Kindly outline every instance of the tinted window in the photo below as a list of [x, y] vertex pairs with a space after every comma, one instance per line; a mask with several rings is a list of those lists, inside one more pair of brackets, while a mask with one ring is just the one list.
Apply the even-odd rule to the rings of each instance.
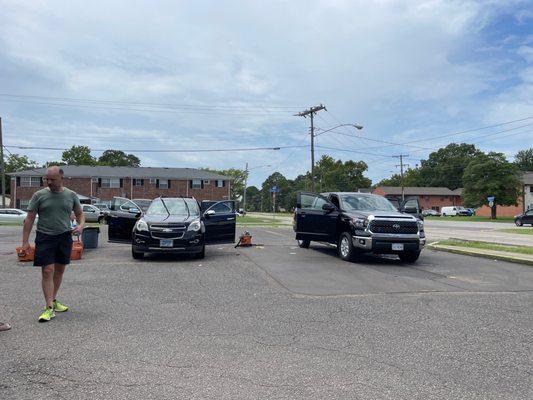
[[139, 199], [135, 199], [133, 200], [142, 211], [146, 212], [151, 204], [152, 202], [152, 200], [145, 200]]
[[404, 206], [405, 207], [414, 208], [418, 208], [418, 201], [415, 199], [409, 199], [411, 200], [407, 200]]
[[219, 202], [221, 203], [218, 203], [209, 208], [209, 210], [211, 210], [215, 211], [216, 214], [225, 214], [232, 213], [232, 208], [229, 204], [224, 202]]
[[335, 195], [331, 195], [330, 198], [331, 203], [332, 203], [338, 208], [340, 208], [339, 200], [337, 196]]
[[138, 206], [134, 203], [132, 201], [128, 201], [126, 202], [120, 206], [120, 209], [124, 211], [128, 211], [133, 208], [138, 208]]
[[301, 208], [303, 209], [314, 210], [322, 210], [322, 206], [327, 203], [327, 201], [321, 197], [320, 197], [313, 195], [306, 194], [302, 194], [300, 198], [301, 202]]
[[349, 211], [351, 210], [364, 211], [397, 211], [397, 209], [392, 205], [390, 201], [383, 197], [379, 196], [373, 196], [367, 195], [361, 196], [355, 195], [342, 195], [341, 197], [344, 208]]
[[90, 206], [83, 206], [83, 211], [86, 212], [94, 212], [94, 209]]

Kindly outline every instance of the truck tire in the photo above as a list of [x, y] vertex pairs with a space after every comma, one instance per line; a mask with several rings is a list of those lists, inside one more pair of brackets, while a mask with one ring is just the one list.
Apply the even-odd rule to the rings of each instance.
[[340, 236], [338, 241], [337, 248], [339, 256], [342, 260], [347, 261], [354, 261], [356, 254], [356, 250], [352, 243], [352, 239], [351, 235], [347, 232], [343, 232]]
[[310, 244], [310, 240], [304, 239], [306, 240], [298, 240], [298, 246], [301, 248], [309, 248]]
[[420, 251], [415, 251], [411, 252], [404, 252], [399, 254], [399, 257], [402, 262], [404, 262], [413, 263], [417, 261], [420, 255]]
[[144, 253], [142, 252], [137, 252], [133, 250], [132, 251], [132, 257], [135, 259], [143, 259], [144, 257]]
[[522, 221], [519, 219], [518, 218], [515, 222], [515, 225], [519, 227], [523, 225]]

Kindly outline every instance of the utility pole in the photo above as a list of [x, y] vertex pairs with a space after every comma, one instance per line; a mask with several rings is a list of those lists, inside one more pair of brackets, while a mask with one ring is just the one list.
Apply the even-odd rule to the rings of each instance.
[[396, 165], [396, 167], [400, 167], [401, 181], [401, 190], [402, 202], [403, 204], [405, 200], [404, 189], [404, 165], [407, 166], [410, 164], [404, 164], [403, 161], [403, 157], [407, 157], [410, 155], [403, 154], [399, 154], [401, 155], [394, 156], [392, 157], [399, 158], [400, 160], [400, 164], [398, 165]]
[[[5, 170], [4, 155], [3, 150], [2, 129], [2, 122], [0, 117], [0, 155], [1, 183], [1, 187], [2, 207], [4, 208], [6, 207], [6, 203], [5, 198], [6, 194], [5, 179]], [[13, 208], [13, 205], [10, 206]]]
[[248, 169], [248, 163], [246, 163], [245, 172], [244, 190], [243, 197], [243, 215], [246, 215], [246, 191], [247, 187]]
[[315, 136], [314, 131], [314, 116], [317, 112], [322, 110], [326, 110], [326, 107], [321, 104], [319, 106], [311, 107], [308, 109], [298, 113], [294, 115], [304, 117], [310, 116], [310, 120], [311, 122], [310, 126], [311, 144], [311, 191], [314, 192], [315, 190], [314, 164], [314, 140]]

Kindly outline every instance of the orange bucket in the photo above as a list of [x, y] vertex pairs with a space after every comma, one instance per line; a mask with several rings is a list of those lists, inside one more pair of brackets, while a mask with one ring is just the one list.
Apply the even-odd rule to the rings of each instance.
[[18, 258], [19, 261], [24, 262], [34, 261], [35, 247], [31, 245], [28, 251], [23, 250], [22, 247], [17, 247], [16, 250]]

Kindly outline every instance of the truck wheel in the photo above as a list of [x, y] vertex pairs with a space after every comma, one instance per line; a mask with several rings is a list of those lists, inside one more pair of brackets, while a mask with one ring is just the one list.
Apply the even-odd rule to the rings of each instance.
[[412, 252], [404, 252], [399, 254], [399, 256], [400, 260], [404, 262], [413, 263], [417, 261], [420, 255], [420, 251], [416, 251]]
[[309, 248], [310, 244], [310, 240], [298, 240], [298, 246], [301, 248]]
[[137, 252], [133, 250], [132, 251], [132, 257], [135, 259], [143, 259], [144, 257], [144, 253], [142, 252]]
[[355, 257], [356, 251], [352, 243], [352, 237], [348, 232], [344, 232], [340, 235], [337, 247], [339, 256], [342, 260], [347, 261], [352, 261]]
[[519, 219], [518, 218], [515, 222], [515, 225], [519, 227], [523, 225], [522, 221]]

